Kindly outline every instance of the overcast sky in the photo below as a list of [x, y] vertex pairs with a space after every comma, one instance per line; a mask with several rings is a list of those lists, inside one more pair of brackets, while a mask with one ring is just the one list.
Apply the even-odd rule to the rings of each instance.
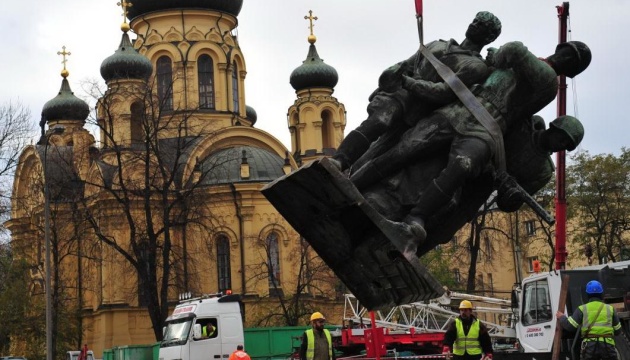
[[[245, 0], [239, 17], [238, 36], [247, 64], [246, 93], [247, 104], [255, 108], [258, 115], [257, 127], [273, 134], [289, 148], [291, 143], [285, 115], [297, 96], [289, 83], [290, 73], [303, 62], [307, 53], [308, 21], [303, 18], [311, 9], [318, 18], [315, 24], [316, 45], [321, 58], [337, 70], [340, 79], [333, 95], [346, 106], [347, 114], [346, 134], [365, 119], [369, 94], [375, 89], [378, 77], [383, 69], [411, 55], [419, 47], [413, 0]], [[64, 44], [71, 53], [68, 64], [70, 85], [77, 96], [84, 97], [81, 83], [89, 79], [100, 79], [100, 63], [116, 50], [120, 40], [121, 8], [116, 6], [117, 0], [58, 0], [54, 1], [22, 0], [18, 1], [3, 1], [0, 22], [3, 41], [0, 51], [3, 67], [0, 89], [0, 103], [19, 101], [31, 109], [34, 123], [38, 123], [42, 106], [58, 92], [60, 84], [61, 57], [56, 54]], [[630, 0], [572, 0], [570, 4], [570, 39], [583, 41], [591, 47], [593, 60], [589, 68], [569, 84], [567, 113], [579, 117], [585, 125], [586, 135], [579, 149], [588, 150], [591, 154], [608, 153], [619, 154], [621, 147], [628, 146], [630, 125], [626, 118], [630, 69], [627, 63], [630, 51], [621, 42], [630, 21]], [[503, 26], [502, 34], [491, 46], [497, 47], [509, 41], [522, 41], [535, 55], [546, 56], [553, 53], [558, 40], [558, 20], [556, 8], [562, 1], [542, 0], [424, 0], [424, 41], [453, 38], [462, 41], [467, 25], [479, 10], [491, 11], [501, 19]], [[555, 102], [540, 113], [549, 123], [555, 116]]]

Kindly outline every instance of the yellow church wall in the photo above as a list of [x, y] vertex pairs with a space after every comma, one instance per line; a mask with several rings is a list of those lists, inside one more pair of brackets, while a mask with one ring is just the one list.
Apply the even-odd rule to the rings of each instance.
[[205, 10], [200, 10], [187, 9], [179, 11], [164, 11], [146, 14], [142, 18], [134, 19], [129, 25], [140, 38], [145, 39], [143, 45], [151, 45], [146, 39], [152, 34], [165, 34], [171, 31], [176, 34], [172, 41], [180, 41], [184, 38], [184, 34], [189, 35], [196, 32], [198, 38], [202, 34], [206, 34], [205, 38], [212, 38], [216, 41], [225, 37], [225, 41], [230, 45], [235, 45], [236, 42], [229, 33], [225, 34], [223, 33], [236, 27], [237, 22], [236, 18], [228, 14]]
[[[345, 106], [332, 96], [332, 90], [325, 88], [310, 88], [296, 91], [298, 98], [288, 110], [287, 119], [288, 124], [291, 135], [292, 148], [300, 151], [300, 155], [304, 155], [307, 150], [314, 150], [317, 154], [321, 154], [324, 148], [337, 148], [343, 139], [343, 134], [346, 125]], [[312, 158], [304, 159], [306, 162]]]
[[122, 81], [116, 80], [108, 82], [108, 89], [103, 96], [97, 103], [97, 120], [100, 125], [100, 138], [105, 146], [112, 146], [115, 144], [125, 146], [131, 145], [131, 128], [130, 124], [131, 116], [131, 108], [134, 103], [144, 104], [148, 101], [145, 96], [141, 95], [147, 88], [146, 84], [140, 80], [131, 80]]
[[155, 343], [155, 336], [150, 326], [150, 320], [145, 308], [121, 308], [112, 307], [108, 308], [103, 308], [85, 315], [83, 319], [84, 329], [84, 340], [95, 353], [96, 357], [101, 357], [103, 350], [118, 346], [122, 346], [134, 344], [151, 344]]
[[[131, 26], [139, 37], [135, 44], [139, 52], [149, 58], [155, 66], [158, 57], [165, 55], [169, 56], [173, 62], [174, 84], [173, 82], [174, 109], [190, 109], [198, 106], [198, 98], [194, 95], [198, 93], [195, 62], [200, 54], [209, 54], [213, 60], [215, 79], [214, 85], [215, 107], [217, 111], [232, 111], [244, 116], [246, 103], [244, 87], [244, 81], [247, 73], [244, 59], [238, 47], [238, 43], [227, 30], [233, 29], [236, 24], [235, 19], [230, 16], [222, 16], [214, 12], [203, 11], [185, 10], [186, 19], [177, 30], [172, 23], [181, 21], [182, 13], [178, 11], [147, 15], [141, 20], [131, 22]], [[238, 72], [239, 103], [239, 109], [233, 109], [232, 92], [232, 76], [233, 68], [232, 63], [236, 63]], [[170, 42], [180, 42], [177, 47]], [[196, 41], [193, 45], [189, 46], [189, 41]], [[208, 33], [201, 40], [200, 36], [204, 33]], [[181, 44], [187, 44], [183, 50]], [[224, 29], [217, 33], [217, 28]], [[230, 58], [226, 58], [229, 52]]]
[[[237, 201], [242, 221], [238, 218], [231, 191], [228, 187], [218, 187], [214, 189], [215, 194], [210, 196], [214, 199], [213, 211], [217, 214], [215, 230], [210, 234], [196, 234], [193, 226], [189, 233], [189, 238], [193, 237], [204, 238], [210, 241], [220, 234], [227, 236], [230, 240], [232, 283], [232, 287], [235, 292], [242, 292], [246, 287], [246, 292], [264, 293], [268, 291], [266, 276], [263, 282], [251, 281], [243, 285], [241, 278], [241, 251], [242, 251], [245, 270], [249, 267], [260, 265], [265, 259], [264, 249], [260, 248], [259, 244], [271, 231], [275, 231], [279, 236], [280, 254], [282, 260], [288, 259], [288, 255], [295, 247], [298, 236], [288, 225], [268, 202], [260, 192], [261, 184], [235, 184], [235, 190], [238, 194]], [[201, 284], [215, 284], [217, 279], [216, 264], [213, 260], [202, 278]], [[205, 254], [199, 256], [207, 256], [208, 249], [204, 249], [204, 244], [200, 242], [194, 245], [193, 254]], [[214, 292], [214, 289], [200, 289], [205, 292]], [[286, 270], [283, 274], [288, 279], [290, 272]], [[200, 260], [191, 260], [196, 263], [200, 263]], [[243, 239], [239, 238], [242, 232]]]

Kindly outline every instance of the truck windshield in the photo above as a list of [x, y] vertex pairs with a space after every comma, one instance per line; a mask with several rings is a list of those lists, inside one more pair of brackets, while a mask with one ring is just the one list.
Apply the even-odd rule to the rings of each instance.
[[167, 323], [165, 334], [160, 346], [165, 347], [177, 345], [181, 345], [186, 343], [189, 335], [192, 322], [192, 319], [188, 318], [189, 319], [181, 319]]

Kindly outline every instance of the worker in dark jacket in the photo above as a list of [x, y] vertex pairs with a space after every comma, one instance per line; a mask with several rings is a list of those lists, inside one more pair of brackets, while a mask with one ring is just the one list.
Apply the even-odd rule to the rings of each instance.
[[449, 326], [445, 334], [443, 345], [443, 352], [449, 360], [451, 357], [451, 350], [453, 359], [458, 360], [492, 360], [493, 352], [491, 340], [486, 326], [479, 321], [472, 313], [473, 307], [471, 302], [467, 300], [463, 300], [459, 305], [460, 315]]
[[300, 349], [300, 360], [334, 360], [334, 352], [332, 346], [332, 338], [330, 332], [324, 328], [325, 323], [325, 319], [322, 313], [318, 312], [314, 312], [310, 318], [312, 328], [305, 331], [302, 338], [302, 343]]
[[555, 315], [560, 321], [561, 326], [566, 330], [572, 332], [580, 331], [582, 340], [581, 349], [581, 360], [617, 360], [614, 336], [620, 334], [621, 330], [621, 324], [617, 315], [613, 307], [603, 302], [603, 286], [599, 281], [593, 280], [586, 284], [586, 292], [589, 297], [588, 303], [579, 306], [572, 315], [567, 317], [563, 312], [559, 311]]

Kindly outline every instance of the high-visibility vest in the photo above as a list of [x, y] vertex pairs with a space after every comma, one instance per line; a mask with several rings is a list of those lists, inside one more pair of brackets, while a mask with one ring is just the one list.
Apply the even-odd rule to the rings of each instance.
[[211, 324], [208, 324], [202, 327], [202, 336], [207, 337], [209, 337], [213, 336], [216, 330], [216, 328], [215, 326]]
[[464, 329], [463, 324], [460, 318], [456, 318], [455, 321], [457, 333], [457, 337], [453, 346], [453, 354], [460, 356], [462, 356], [466, 353], [470, 355], [478, 355], [482, 353], [481, 345], [479, 341], [480, 329], [480, 321], [477, 319], [474, 320], [469, 329], [468, 334], [464, 334]]
[[242, 350], [235, 350], [230, 356], [228, 360], [251, 360], [250, 356], [244, 351]]
[[[306, 360], [313, 360], [314, 356], [315, 348], [315, 338], [314, 334], [313, 329], [309, 329], [305, 331], [307, 338]], [[328, 351], [329, 359], [332, 360], [333, 358], [332, 341], [330, 333], [327, 329], [322, 329], [325, 335], [328, 343]]]
[[[600, 341], [604, 341], [609, 344], [615, 345], [614, 335], [615, 327], [613, 327], [613, 318], [614, 310], [612, 306], [599, 301], [592, 301], [578, 307], [583, 313], [581, 328], [581, 335], [585, 341], [592, 341], [596, 340]], [[568, 317], [568, 321], [576, 328], [580, 325], [572, 317]], [[621, 324], [617, 324], [617, 328], [621, 328]], [[588, 330], [590, 326], [590, 331]]]

